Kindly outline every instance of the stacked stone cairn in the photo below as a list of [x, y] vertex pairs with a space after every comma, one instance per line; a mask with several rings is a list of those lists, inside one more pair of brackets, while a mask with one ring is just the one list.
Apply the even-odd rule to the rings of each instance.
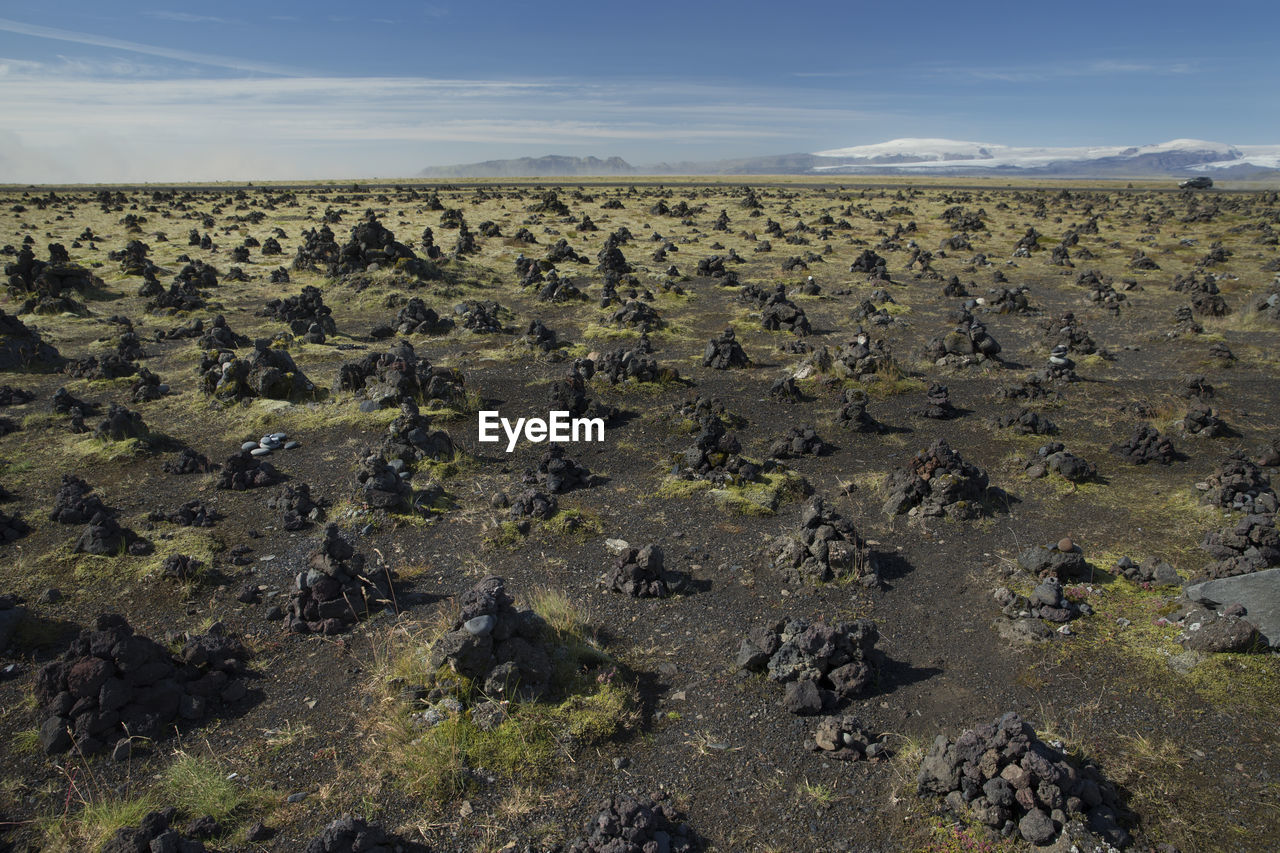
[[615, 421], [622, 414], [619, 409], [600, 402], [587, 394], [586, 383], [594, 374], [594, 363], [589, 359], [578, 359], [559, 381], [553, 383], [549, 396], [550, 409], [568, 411], [572, 417], [599, 417], [607, 423]]
[[804, 743], [807, 750], [818, 753], [823, 758], [845, 761], [876, 761], [888, 759], [889, 753], [881, 736], [866, 730], [855, 716], [846, 714], [825, 716], [818, 725], [811, 739]]
[[842, 394], [841, 401], [841, 406], [837, 413], [836, 418], [837, 425], [861, 433], [878, 433], [884, 431], [885, 426], [866, 411], [870, 399], [864, 390], [857, 388], [846, 388]]
[[267, 500], [267, 508], [279, 512], [281, 526], [288, 531], [297, 531], [305, 529], [316, 523], [322, 522], [325, 518], [328, 501], [324, 499], [313, 500], [309, 485], [305, 482], [287, 483], [277, 495]]
[[598, 813], [589, 820], [584, 829], [586, 836], [576, 840], [568, 846], [567, 853], [681, 853], [691, 853], [704, 847], [697, 836], [684, 821], [682, 816], [671, 803], [666, 802], [666, 793], [660, 791], [651, 797], [638, 797], [620, 793], [600, 805]]
[[1114, 443], [1110, 448], [1110, 452], [1135, 465], [1154, 463], [1166, 465], [1170, 464], [1176, 459], [1177, 454], [1170, 439], [1161, 435], [1155, 427], [1150, 425], [1143, 425], [1136, 428], [1127, 441]]
[[592, 485], [593, 477], [590, 471], [571, 457], [566, 456], [563, 447], [553, 446], [543, 454], [536, 467], [525, 470], [522, 480], [526, 485], [540, 485], [552, 494], [559, 494], [578, 489], [588, 488]]
[[752, 629], [742, 643], [736, 658], [737, 666], [745, 670], [766, 674], [770, 680], [787, 685], [782, 706], [796, 715], [813, 715], [829, 710], [866, 692], [876, 675], [871, 656], [879, 635], [875, 622], [866, 618], [830, 625], [797, 618]]
[[913, 411], [916, 416], [932, 419], [945, 420], [958, 416], [959, 412], [951, 403], [949, 399], [949, 390], [946, 385], [936, 382], [932, 382], [927, 390], [925, 405]]
[[275, 485], [282, 481], [283, 477], [275, 468], [261, 456], [256, 456], [250, 451], [241, 450], [231, 455], [222, 465], [215, 488], [241, 491], [253, 488], [261, 488]]
[[815, 428], [809, 425], [789, 429], [787, 433], [771, 443], [767, 456], [774, 459], [786, 459], [812, 455], [822, 455], [830, 452], [832, 448], [817, 433]]
[[984, 512], [982, 502], [989, 484], [988, 474], [966, 461], [942, 439], [938, 439], [927, 449], [919, 452], [904, 466], [894, 470], [889, 476], [887, 484], [888, 497], [882, 509], [887, 515], [896, 515], [911, 512], [928, 517], [945, 516], [960, 519], [974, 519]]
[[553, 662], [544, 645], [548, 628], [544, 621], [531, 610], [517, 610], [500, 577], [487, 576], [458, 597], [459, 612], [450, 629], [430, 648], [429, 662], [433, 670], [445, 665], [468, 680], [486, 696], [536, 701], [545, 697], [551, 688]]
[[752, 362], [736, 339], [733, 328], [726, 328], [720, 335], [708, 342], [703, 359], [703, 366], [719, 370], [750, 367]]
[[249, 653], [241, 642], [216, 624], [208, 634], [190, 638], [176, 657], [155, 641], [135, 632], [122, 615], [108, 614], [97, 616], [91, 629], [84, 630], [60, 659], [45, 665], [38, 673], [33, 691], [43, 720], [39, 742], [50, 756], [76, 748], [87, 756], [115, 747], [117, 757], [128, 756], [129, 737], [158, 738], [179, 721], [196, 722], [221, 706], [241, 701], [248, 694], [243, 677]]
[[236, 401], [257, 398], [288, 400], [312, 397], [317, 393], [317, 389], [282, 346], [273, 346], [267, 340], [257, 340], [252, 355], [244, 358], [239, 357], [231, 350], [211, 350], [202, 357], [200, 368], [204, 390], [221, 401]]
[[348, 390], [365, 399], [366, 405], [372, 408], [386, 408], [399, 405], [407, 400], [438, 401], [455, 406], [466, 404], [464, 377], [460, 372], [447, 368], [433, 367], [427, 359], [418, 357], [409, 341], [400, 340], [386, 353], [368, 355], [359, 361], [346, 363], [340, 368], [339, 387], [343, 390]]
[[994, 420], [994, 426], [999, 429], [1006, 429], [1018, 435], [1052, 435], [1058, 432], [1058, 426], [1045, 416], [1029, 408], [1022, 408], [1015, 414], [999, 416]]
[[262, 316], [274, 318], [288, 325], [292, 334], [297, 335], [318, 336], [318, 340], [309, 341], [322, 344], [327, 336], [336, 334], [336, 324], [332, 317], [332, 310], [324, 304], [321, 290], [308, 284], [297, 296], [269, 300], [260, 313]]
[[1231, 429], [1220, 417], [1218, 411], [1202, 401], [1195, 401], [1190, 407], [1181, 423], [1181, 427], [1184, 435], [1195, 438], [1214, 438], [1226, 436], [1231, 434]]
[[700, 425], [701, 429], [693, 445], [675, 457], [673, 473], [684, 479], [710, 481], [717, 485], [732, 485], [758, 479], [760, 467], [740, 457], [741, 447], [735, 434], [728, 431], [719, 417], [712, 415], [702, 419]]
[[306, 570], [298, 573], [287, 611], [290, 629], [298, 633], [339, 634], [355, 624], [360, 617], [394, 603], [390, 572], [379, 569], [367, 572], [365, 559], [340, 532], [336, 525], [330, 523], [325, 529], [321, 545], [309, 556]]
[[421, 414], [415, 401], [407, 399], [400, 404], [401, 414], [389, 425], [380, 449], [380, 456], [392, 463], [398, 459], [411, 470], [419, 463], [426, 460], [440, 462], [451, 461], [455, 455], [455, 447], [448, 433], [443, 430], [432, 429], [432, 422], [429, 416]]
[[428, 853], [428, 849], [419, 844], [408, 842], [397, 836], [386, 831], [381, 824], [368, 821], [361, 817], [345, 814], [324, 828], [321, 833], [308, 842], [302, 853]]
[[608, 589], [635, 597], [664, 597], [669, 594], [668, 575], [664, 566], [664, 555], [660, 546], [651, 544], [638, 548], [627, 546], [622, 548], [616, 559], [614, 566], [601, 578], [601, 585]]
[[1002, 347], [988, 332], [985, 326], [966, 311], [962, 311], [952, 332], [932, 340], [925, 346], [925, 356], [936, 364], [958, 367], [999, 363], [997, 357]]
[[1206, 534], [1200, 546], [1214, 561], [1202, 569], [1201, 576], [1209, 578], [1221, 578], [1253, 573], [1269, 567], [1280, 565], [1280, 530], [1276, 525], [1276, 516], [1272, 514], [1246, 515], [1233, 525]]
[[163, 851], [167, 853], [206, 853], [205, 839], [221, 834], [222, 828], [212, 816], [206, 816], [191, 822], [182, 832], [173, 827], [177, 815], [177, 808], [170, 807], [160, 811], [148, 813], [137, 826], [120, 827], [99, 849], [97, 853], [135, 853], [151, 851]]
[[780, 284], [766, 298], [761, 306], [762, 325], [768, 331], [788, 331], [797, 336], [806, 336], [812, 333], [812, 327], [803, 309], [786, 297], [785, 286]]
[[1272, 488], [1269, 476], [1254, 462], [1249, 460], [1242, 451], [1236, 451], [1228, 457], [1204, 483], [1197, 484], [1197, 488], [1204, 492], [1202, 500], [1215, 506], [1252, 515], [1274, 515], [1278, 508], [1276, 495]]
[[1066, 833], [1079, 849], [1095, 849], [1089, 835], [1116, 847], [1126, 847], [1132, 839], [1121, 823], [1128, 820], [1117, 790], [1092, 763], [1074, 764], [1059, 749], [1038, 739], [1033, 727], [1011, 711], [990, 724], [966, 731], [953, 741], [940, 734], [921, 763], [917, 778], [918, 793], [943, 797], [949, 810], [960, 817], [969, 817], [1005, 836], [1017, 835], [1030, 844], [1047, 845]]
[[442, 318], [432, 309], [427, 306], [421, 298], [414, 297], [400, 309], [395, 320], [395, 333], [402, 335], [418, 334], [423, 335], [438, 335], [446, 333], [455, 326], [451, 318]]
[[778, 537], [772, 544], [773, 565], [783, 571], [789, 583], [824, 583], [846, 579], [856, 580], [868, 587], [878, 586], [880, 582], [878, 563], [866, 541], [860, 537], [852, 522], [826, 506], [821, 497], [815, 496], [804, 508], [799, 528], [795, 532]]
[[1025, 464], [1025, 470], [1028, 477], [1037, 479], [1051, 473], [1056, 473], [1072, 483], [1086, 482], [1093, 479], [1098, 475], [1096, 465], [1067, 451], [1065, 445], [1059, 442], [1051, 442], [1038, 448], [1036, 452]]

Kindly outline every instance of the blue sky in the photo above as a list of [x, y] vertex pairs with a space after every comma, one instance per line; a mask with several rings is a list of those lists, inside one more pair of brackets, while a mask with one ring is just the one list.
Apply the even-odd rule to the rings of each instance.
[[1141, 145], [1184, 136], [1238, 144], [1280, 144], [1280, 3], [1074, 2], [1061, 4], [965, 2], [841, 3], [547, 2], [218, 3], [6, 1], [0, 8], [0, 182], [178, 180], [409, 176], [424, 166], [549, 153], [622, 157], [635, 164], [824, 150], [915, 135], [1018, 145]]

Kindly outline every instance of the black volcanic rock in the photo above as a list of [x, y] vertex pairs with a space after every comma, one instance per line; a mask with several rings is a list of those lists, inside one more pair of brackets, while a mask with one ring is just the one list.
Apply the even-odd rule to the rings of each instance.
[[103, 751], [123, 737], [160, 738], [180, 723], [200, 721], [224, 706], [237, 703], [247, 696], [243, 676], [250, 652], [218, 623], [207, 634], [190, 637], [175, 656], [148, 637], [137, 634], [122, 616], [107, 614], [96, 617], [93, 627], [82, 632], [60, 659], [45, 665], [37, 675], [33, 692], [44, 719], [39, 741], [49, 755], [75, 748], [87, 756]]
[[40, 335], [29, 328], [18, 318], [9, 315], [0, 308], [0, 371], [14, 371], [36, 365], [56, 365], [61, 359], [57, 349], [44, 341]]
[[[1117, 789], [1093, 763], [1074, 763], [1058, 749], [1038, 739], [1034, 728], [1011, 711], [987, 725], [967, 730], [954, 740], [940, 734], [921, 762], [917, 777], [918, 794], [945, 798], [946, 807], [960, 818], [974, 820], [996, 831], [1007, 830], [1033, 845], [1045, 845], [1069, 831], [1077, 849], [1093, 849], [1099, 840], [1123, 849], [1132, 839], [1123, 824], [1132, 821]], [[1056, 823], [1049, 815], [1061, 815]]]
[[600, 804], [598, 812], [585, 824], [586, 836], [569, 843], [567, 853], [674, 853], [692, 853], [703, 848], [702, 842], [684, 821], [683, 817], [673, 804], [666, 801], [667, 794], [661, 791], [651, 797], [638, 797], [626, 794], [618, 794]]
[[799, 528], [793, 532], [777, 538], [770, 547], [774, 565], [784, 571], [788, 583], [824, 583], [847, 579], [856, 580], [866, 587], [876, 587], [880, 581], [878, 564], [867, 543], [859, 535], [852, 522], [828, 507], [820, 497], [814, 497], [804, 510]]
[[787, 685], [783, 705], [792, 713], [808, 716], [832, 709], [866, 693], [874, 681], [877, 669], [871, 655], [880, 635], [875, 622], [865, 618], [831, 625], [795, 618], [753, 629], [742, 642], [735, 660], [737, 666], [748, 671], [764, 673], [772, 681]]
[[884, 513], [891, 515], [901, 514], [917, 508], [925, 516], [947, 516], [965, 519], [974, 518], [984, 513], [982, 502], [989, 484], [987, 473], [967, 462], [942, 439], [938, 439], [927, 449], [916, 454], [906, 465], [891, 472], [886, 485], [888, 497], [884, 505]]
[[349, 540], [343, 536], [336, 525], [330, 524], [325, 528], [321, 545], [308, 557], [306, 569], [298, 573], [287, 610], [290, 629], [298, 633], [338, 634], [346, 630], [363, 616], [393, 603], [391, 588], [392, 578], [389, 571], [367, 569], [364, 555], [357, 552]]
[[1154, 426], [1144, 425], [1136, 428], [1126, 441], [1114, 443], [1109, 451], [1132, 464], [1140, 465], [1152, 462], [1166, 465], [1170, 464], [1178, 457], [1172, 443], [1168, 438], [1161, 435]]
[[339, 388], [353, 392], [376, 408], [388, 408], [409, 401], [426, 403], [436, 401], [461, 408], [467, 402], [463, 375], [458, 371], [447, 368], [433, 367], [426, 358], [419, 357], [410, 342], [401, 340], [385, 353], [367, 355], [358, 361], [342, 365], [339, 376]]
[[752, 362], [736, 339], [733, 328], [726, 328], [719, 336], [709, 341], [704, 352], [703, 366], [719, 370], [750, 367]]

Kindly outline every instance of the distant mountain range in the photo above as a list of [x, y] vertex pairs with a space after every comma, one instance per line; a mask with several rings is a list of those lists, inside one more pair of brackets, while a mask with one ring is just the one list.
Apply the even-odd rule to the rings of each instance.
[[553, 176], [606, 176], [636, 174], [636, 169], [620, 158], [612, 157], [603, 160], [595, 157], [575, 157], [554, 155], [535, 158], [525, 157], [515, 159], [486, 161], [478, 163], [426, 168], [419, 174], [424, 177], [456, 178], [461, 177], [530, 177]]
[[876, 144], [821, 151], [713, 161], [669, 163], [633, 166], [620, 158], [549, 156], [426, 168], [419, 175], [432, 178], [482, 177], [486, 178], [525, 177], [660, 175], [761, 175], [922, 174], [942, 176], [1036, 176], [1074, 178], [1122, 178], [1183, 177], [1201, 174], [1236, 180], [1280, 178], [1280, 145], [1234, 145], [1193, 139], [1179, 139], [1159, 144], [1133, 147], [1020, 147], [945, 139], [905, 138]]

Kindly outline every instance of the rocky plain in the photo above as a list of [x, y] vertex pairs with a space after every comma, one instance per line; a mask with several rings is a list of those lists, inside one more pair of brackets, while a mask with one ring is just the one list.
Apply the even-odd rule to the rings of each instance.
[[[1280, 834], [1280, 543], [1275, 486], [1280, 454], [1280, 200], [1274, 191], [1186, 191], [1154, 186], [950, 186], [905, 180], [889, 185], [789, 182], [312, 184], [229, 187], [8, 188], [0, 199], [0, 849], [88, 851], [949, 851], [1274, 850]], [[481, 443], [479, 412], [516, 420], [561, 412], [603, 424], [603, 441]]]

